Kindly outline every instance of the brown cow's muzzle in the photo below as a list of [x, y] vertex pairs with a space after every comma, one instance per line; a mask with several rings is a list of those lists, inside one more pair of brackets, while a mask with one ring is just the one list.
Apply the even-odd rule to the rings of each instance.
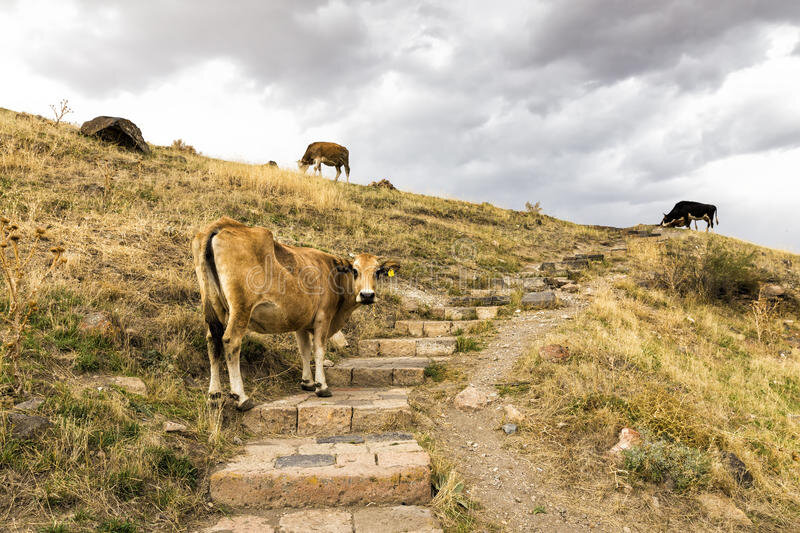
[[374, 291], [369, 291], [363, 290], [359, 292], [359, 293], [356, 299], [357, 302], [366, 305], [373, 304], [375, 301], [375, 295]]

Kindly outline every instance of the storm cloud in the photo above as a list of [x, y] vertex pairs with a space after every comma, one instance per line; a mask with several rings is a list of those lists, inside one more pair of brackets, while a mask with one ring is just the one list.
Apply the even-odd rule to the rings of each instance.
[[[60, 2], [14, 2], [0, 4], [0, 59], [20, 73], [8, 89], [9, 100], [36, 113], [65, 94], [53, 94], [43, 103], [45, 89], [67, 91], [83, 121], [95, 112], [124, 114], [135, 120], [154, 143], [182, 137], [208, 154], [291, 166], [311, 140], [337, 141], [349, 147], [355, 183], [386, 177], [401, 189], [495, 203], [520, 210], [526, 201], [541, 201], [545, 212], [578, 222], [623, 225], [655, 221], [678, 200], [688, 199], [718, 204], [723, 233], [800, 252], [800, 217], [793, 206], [800, 190], [790, 170], [800, 162], [800, 111], [794, 103], [800, 88], [800, 3], [789, 1], [610, 0], [475, 2], [302, 1], [298, 2], [94, 2], [77, 0]], [[752, 224], [755, 215], [775, 219]]]

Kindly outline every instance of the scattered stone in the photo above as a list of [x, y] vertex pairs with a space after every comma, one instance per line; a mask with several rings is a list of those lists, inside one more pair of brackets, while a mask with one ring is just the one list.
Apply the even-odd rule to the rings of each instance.
[[89, 136], [95, 136], [105, 141], [139, 151], [145, 154], [149, 154], [151, 150], [145, 141], [139, 128], [132, 121], [119, 117], [99, 116], [91, 120], [83, 123], [80, 130], [82, 134]]
[[786, 290], [783, 286], [776, 284], [767, 284], [763, 286], [762, 285], [760, 294], [768, 298], [779, 298], [785, 296]]
[[38, 437], [52, 425], [50, 421], [45, 417], [37, 415], [32, 415], [16, 412], [10, 412], [8, 415], [8, 422], [11, 426], [11, 437], [20, 440], [28, 440]]
[[580, 288], [578, 284], [573, 283], [569, 283], [561, 287], [562, 290], [566, 292], [575, 293], [579, 292]]
[[454, 399], [454, 406], [459, 409], [464, 411], [479, 410], [485, 407], [491, 401], [489, 395], [490, 391], [488, 389], [481, 387], [481, 388], [470, 385], [460, 392]]
[[339, 331], [328, 339], [333, 348], [339, 351], [344, 350], [349, 344], [343, 333]]
[[147, 388], [144, 382], [139, 377], [112, 376], [101, 377], [100, 380], [102, 385], [109, 386], [116, 386], [128, 392], [145, 396], [147, 393]]
[[556, 294], [551, 291], [545, 291], [541, 292], [533, 292], [524, 294], [521, 301], [522, 306], [527, 309], [534, 309], [547, 308], [555, 306], [558, 300]]
[[622, 451], [628, 449], [641, 443], [641, 436], [639, 432], [634, 429], [625, 427], [620, 431], [618, 443], [611, 448], [608, 453], [616, 456], [620, 456]]
[[524, 415], [514, 406], [510, 404], [507, 404], [503, 406], [506, 421], [515, 424], [521, 424], [524, 420]]
[[114, 335], [116, 329], [111, 321], [110, 316], [104, 312], [93, 311], [83, 316], [79, 324], [79, 328], [83, 333], [88, 334], [101, 335], [106, 337], [110, 337]]
[[369, 184], [370, 187], [381, 188], [387, 189], [392, 191], [397, 190], [389, 180], [384, 178], [379, 181], [374, 181]]
[[514, 434], [517, 430], [517, 425], [512, 423], [507, 423], [502, 426], [503, 431], [508, 435]]
[[733, 504], [731, 500], [723, 496], [709, 493], [704, 493], [695, 497], [709, 518], [715, 521], [722, 521], [731, 522], [737, 525], [750, 527], [753, 525], [751, 521], [744, 512]]
[[234, 436], [233, 439], [233, 444], [239, 446], [243, 444], [243, 442], [241, 438], [237, 436]]
[[332, 360], [328, 359], [324, 359], [323, 362], [323, 366], [324, 368], [328, 368], [333, 367], [335, 363]]
[[546, 345], [540, 348], [539, 353], [544, 360], [557, 363], [566, 361], [570, 356], [568, 348], [557, 344], [549, 344], [551, 345]]
[[185, 433], [188, 429], [186, 425], [170, 421], [165, 421], [163, 427], [164, 432], [169, 433]]
[[20, 403], [14, 406], [14, 409], [20, 411], [36, 411], [44, 403], [44, 399], [40, 398], [33, 398], [31, 399]]

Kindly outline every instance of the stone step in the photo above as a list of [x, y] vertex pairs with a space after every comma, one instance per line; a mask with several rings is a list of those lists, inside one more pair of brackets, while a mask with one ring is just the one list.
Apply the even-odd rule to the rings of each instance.
[[210, 475], [210, 495], [215, 504], [238, 508], [271, 509], [286, 507], [321, 507], [376, 504], [387, 505], [417, 505], [427, 503], [431, 498], [430, 475], [430, 458], [409, 433], [385, 433], [374, 435], [346, 435], [334, 437], [270, 439], [245, 445], [245, 452]]
[[337, 387], [375, 387], [408, 386], [421, 384], [425, 382], [424, 369], [434, 363], [446, 361], [447, 357], [378, 357], [376, 358], [354, 358], [344, 359], [338, 362], [332, 367], [326, 368], [326, 378], [329, 385]]
[[521, 302], [521, 305], [526, 309], [540, 309], [556, 307], [559, 303], [557, 295], [550, 291], [543, 291], [541, 292], [533, 292], [523, 295]]
[[414, 505], [389, 507], [376, 506], [349, 508], [332, 508], [297, 510], [284, 509], [260, 512], [256, 514], [242, 514], [221, 518], [215, 525], [203, 530], [202, 533], [382, 533], [440, 533], [444, 530], [429, 508]]
[[400, 320], [395, 322], [395, 331], [400, 334], [415, 337], [436, 337], [449, 336], [459, 331], [466, 332], [482, 323], [482, 320], [438, 320], [434, 321], [418, 320]]
[[312, 392], [299, 394], [258, 405], [243, 415], [242, 422], [248, 430], [258, 435], [293, 434], [304, 436], [409, 428], [411, 423], [411, 410], [408, 404], [408, 389], [401, 388], [379, 389], [353, 388], [338, 388], [333, 390], [333, 396], [326, 398], [319, 398]]
[[510, 301], [510, 294], [496, 293], [489, 296], [470, 296], [454, 297], [450, 299], [450, 304], [454, 306], [502, 306], [507, 305]]
[[454, 353], [457, 345], [457, 337], [419, 337], [417, 338], [393, 338], [360, 340], [358, 346], [359, 355], [363, 357], [423, 357], [446, 356]]
[[496, 317], [500, 308], [499, 306], [466, 306], [464, 307], [446, 306], [444, 307], [436, 307], [431, 310], [431, 314], [436, 318], [446, 320], [482, 320], [491, 319]]

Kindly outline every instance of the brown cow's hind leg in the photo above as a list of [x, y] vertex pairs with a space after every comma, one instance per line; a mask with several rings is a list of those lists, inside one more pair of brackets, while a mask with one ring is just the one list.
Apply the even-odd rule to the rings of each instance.
[[336, 173], [335, 180], [333, 181], [338, 182], [341, 172], [341, 167], [340, 165], [335, 167], [336, 169]]
[[223, 347], [222, 338], [224, 333], [224, 329], [221, 323], [215, 318], [209, 318], [207, 324], [208, 328], [206, 337], [208, 354], [210, 365], [210, 380], [208, 392], [209, 400], [213, 402], [217, 401], [221, 398], [222, 390], [220, 382], [220, 361], [223, 356]]
[[247, 324], [250, 318], [244, 318], [240, 315], [232, 314], [229, 319], [228, 325], [222, 339], [226, 360], [231, 390], [231, 396], [237, 400], [237, 409], [244, 411], [251, 409], [254, 405], [252, 401], [245, 393], [240, 368], [240, 353], [242, 340], [246, 332]]
[[304, 330], [294, 332], [297, 342], [300, 356], [302, 361], [302, 374], [301, 389], [308, 391], [315, 391], [316, 389], [310, 364], [311, 358], [311, 337], [309, 332]]

